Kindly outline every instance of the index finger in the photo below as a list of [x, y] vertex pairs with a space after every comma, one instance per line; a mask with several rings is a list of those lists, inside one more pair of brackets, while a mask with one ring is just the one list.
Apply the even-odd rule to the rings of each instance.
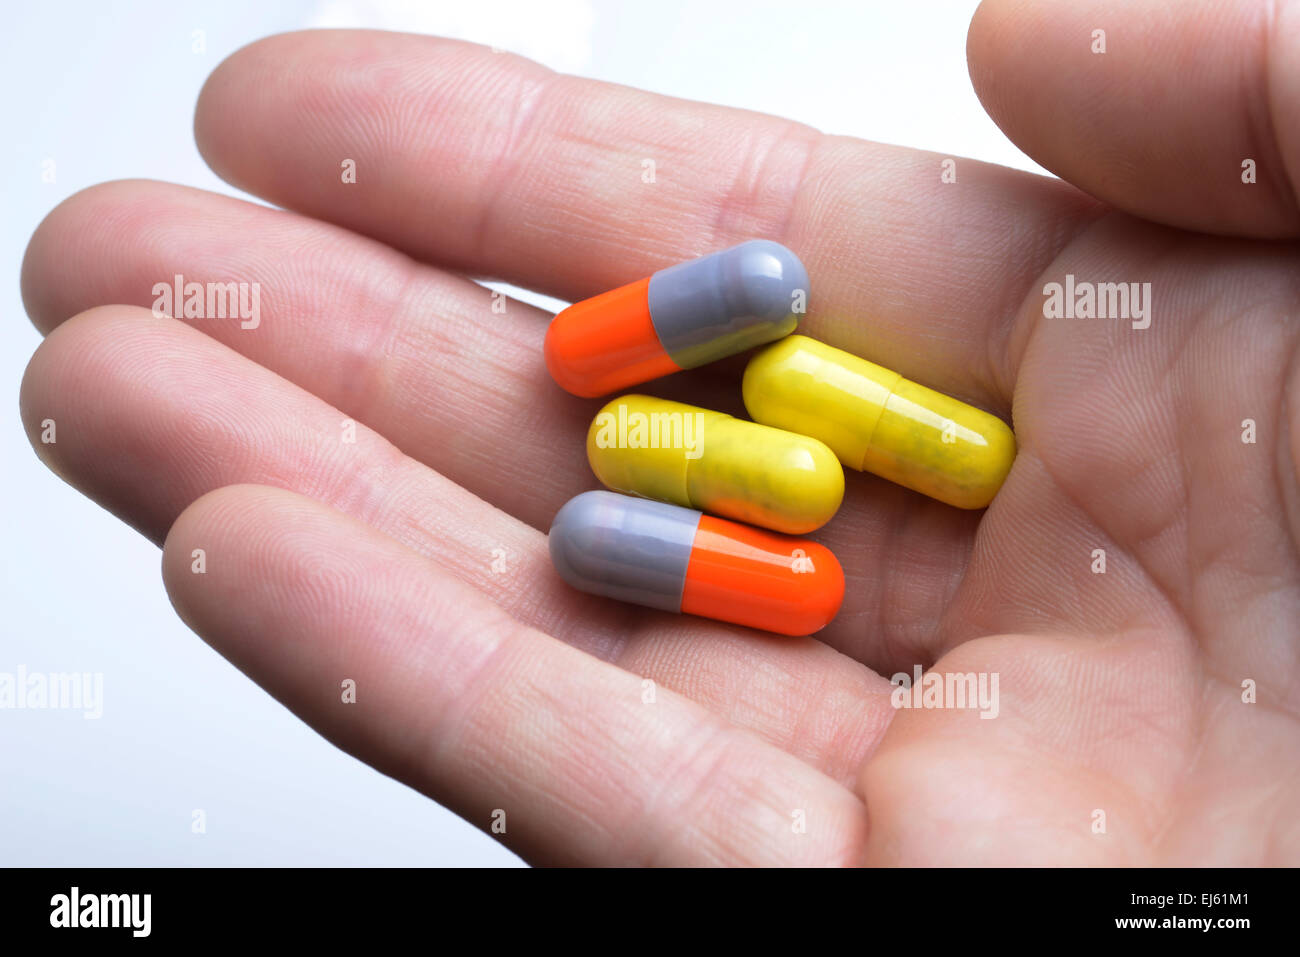
[[233, 184], [270, 200], [373, 236], [427, 261], [574, 300], [632, 281], [668, 265], [754, 237], [774, 238], [798, 252], [813, 278], [806, 332], [1004, 414], [1009, 408], [1012, 377], [1004, 346], [1012, 316], [1033, 279], [1099, 206], [1058, 181], [970, 161], [832, 136], [780, 118], [674, 99], [551, 72], [537, 64], [458, 41], [365, 31], [289, 33], [259, 41], [233, 55], [214, 72], [200, 98], [195, 126], [200, 149], [214, 169]]

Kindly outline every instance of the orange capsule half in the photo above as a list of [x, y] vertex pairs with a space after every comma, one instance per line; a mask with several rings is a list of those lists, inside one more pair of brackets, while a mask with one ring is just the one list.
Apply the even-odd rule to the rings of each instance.
[[809, 635], [826, 626], [840, 610], [845, 588], [842, 569], [831, 551], [818, 543], [764, 531], [670, 504], [603, 491], [589, 491], [563, 505], [549, 532], [549, 548], [553, 564], [563, 579], [579, 590], [659, 609], [711, 618], [791, 636]]
[[548, 369], [559, 386], [580, 397], [598, 397], [684, 369], [692, 368], [783, 337], [793, 331], [807, 306], [808, 276], [799, 259], [786, 247], [768, 240], [755, 240], [661, 270], [652, 276], [577, 303], [559, 312], [548, 329], [544, 350]]

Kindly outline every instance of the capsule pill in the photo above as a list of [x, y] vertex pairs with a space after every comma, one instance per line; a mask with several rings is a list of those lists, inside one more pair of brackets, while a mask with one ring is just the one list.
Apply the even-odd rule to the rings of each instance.
[[801, 262], [788, 248], [769, 240], [752, 240], [725, 250], [660, 270], [652, 276], [569, 306], [552, 320], [545, 339], [545, 361], [554, 380], [565, 390], [582, 397], [602, 396], [659, 377], [707, 363], [783, 337], [793, 331], [807, 306], [808, 276]]
[[875, 474], [956, 507], [978, 509], [988, 505], [1005, 480], [1016, 455], [1016, 440], [1010, 428], [997, 417], [911, 381], [890, 370], [805, 336], [795, 334], [758, 352], [748, 363], [742, 383], [745, 406], [754, 421], [817, 438], [830, 447], [846, 467]]
[[587, 458], [596, 477], [610, 489], [676, 504], [788, 534], [806, 534], [827, 523], [840, 506], [844, 491], [843, 469], [832, 450], [816, 439], [685, 404], [642, 395], [625, 395], [606, 404], [592, 421], [587, 438]]
[[549, 532], [549, 549], [554, 567], [567, 583], [582, 591], [671, 612], [697, 615], [792, 636], [813, 634], [832, 620], [840, 608], [846, 583], [835, 555], [818, 543], [765, 531], [675, 505], [603, 491], [590, 491], [574, 497], [560, 509]]

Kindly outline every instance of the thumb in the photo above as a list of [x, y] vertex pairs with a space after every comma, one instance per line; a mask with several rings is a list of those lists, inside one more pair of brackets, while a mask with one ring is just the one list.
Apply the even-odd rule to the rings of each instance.
[[984, 0], [972, 20], [967, 45], [971, 78], [986, 110], [1012, 141], [1043, 166], [1101, 200], [1133, 214], [1170, 225], [1216, 233], [1265, 237], [1300, 236], [1297, 186], [1300, 182], [1300, 4], [1251, 0]]

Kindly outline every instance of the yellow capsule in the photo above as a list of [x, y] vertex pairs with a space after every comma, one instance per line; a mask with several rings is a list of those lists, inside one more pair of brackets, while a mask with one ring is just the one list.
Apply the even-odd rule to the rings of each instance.
[[758, 422], [818, 438], [829, 446], [845, 466], [877, 475], [959, 508], [975, 509], [987, 506], [1003, 483], [1016, 454], [1015, 436], [999, 418], [904, 378], [897, 373], [808, 337], [793, 334], [760, 351], [748, 362], [743, 381], [743, 396], [748, 413]]
[[627, 395], [607, 403], [592, 421], [587, 440], [588, 459], [597, 478], [610, 489], [692, 508], [789, 534], [804, 534], [822, 526], [833, 516], [843, 499], [844, 474], [834, 452], [819, 440], [689, 405], [641, 395]]

